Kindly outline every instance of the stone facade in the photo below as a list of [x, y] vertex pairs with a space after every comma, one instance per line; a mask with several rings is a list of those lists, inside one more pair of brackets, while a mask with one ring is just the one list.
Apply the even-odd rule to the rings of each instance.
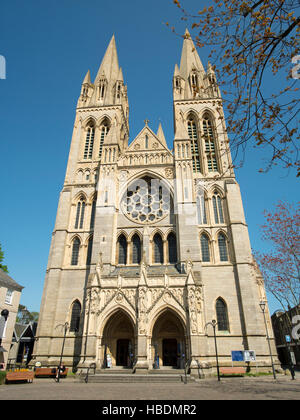
[[[115, 39], [111, 40], [93, 84], [88, 71], [83, 83], [78, 103], [65, 181], [60, 197], [51, 246], [42, 302], [34, 358], [50, 366], [58, 362], [62, 345], [63, 333], [62, 324], [69, 323], [64, 352], [65, 363], [81, 368], [95, 361], [98, 368], [106, 368], [108, 359], [115, 366], [128, 366], [139, 372], [163, 366], [182, 367], [188, 362], [192, 370], [200, 367], [204, 374], [212, 372], [215, 361], [213, 330], [208, 323], [215, 318], [218, 322], [217, 335], [221, 364], [231, 365], [231, 350], [255, 350], [257, 357], [257, 365], [263, 367], [271, 366], [263, 317], [259, 305], [260, 299], [266, 299], [263, 281], [255, 269], [239, 186], [233, 170], [220, 92], [213, 69], [209, 64], [206, 72], [190, 36], [186, 31], [180, 67], [176, 65], [173, 79], [175, 136], [173, 151], [169, 150], [161, 124], [155, 135], [146, 119], [144, 128], [129, 145], [129, 135], [127, 90], [118, 61]], [[271, 334], [270, 318], [267, 313], [268, 328]]]

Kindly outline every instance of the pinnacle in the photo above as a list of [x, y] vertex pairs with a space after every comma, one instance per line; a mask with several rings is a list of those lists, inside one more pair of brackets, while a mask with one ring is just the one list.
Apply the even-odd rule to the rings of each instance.
[[179, 76], [180, 75], [180, 71], [178, 66], [179, 65], [175, 64], [174, 77]]
[[83, 84], [91, 84], [90, 71], [89, 69], [84, 79]]
[[158, 139], [161, 141], [164, 146], [168, 146], [167, 145], [164, 133], [163, 131], [161, 122], [160, 121], [158, 130], [157, 135]]
[[186, 39], [191, 38], [190, 32], [189, 32], [187, 28], [186, 28], [184, 36]]

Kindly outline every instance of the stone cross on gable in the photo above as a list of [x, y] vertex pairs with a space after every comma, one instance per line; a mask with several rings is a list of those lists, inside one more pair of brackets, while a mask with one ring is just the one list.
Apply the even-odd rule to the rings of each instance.
[[147, 119], [145, 120], [144, 121], [146, 126], [148, 126], [149, 122], [149, 120]]

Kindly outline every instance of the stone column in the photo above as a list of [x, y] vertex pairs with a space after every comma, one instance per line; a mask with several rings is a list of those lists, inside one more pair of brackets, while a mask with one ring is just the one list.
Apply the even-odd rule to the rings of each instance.
[[138, 291], [138, 306], [137, 329], [138, 334], [137, 337], [137, 361], [135, 367], [135, 372], [138, 373], [144, 372], [148, 372], [149, 366], [148, 359], [147, 336], [147, 327], [146, 329], [147, 321], [147, 287], [143, 286], [139, 286]]

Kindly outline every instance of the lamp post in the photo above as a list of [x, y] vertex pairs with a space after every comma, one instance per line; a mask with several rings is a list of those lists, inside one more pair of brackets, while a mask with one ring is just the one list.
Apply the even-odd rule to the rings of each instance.
[[[7, 309], [3, 309], [1, 312], [0, 321], [0, 353], [8, 352], [2, 347], [2, 339], [6, 322], [9, 314], [9, 312]], [[4, 357], [3, 360], [4, 362]], [[1, 364], [2, 366], [2, 363]]]
[[220, 381], [220, 373], [219, 369], [218, 352], [217, 347], [216, 330], [217, 322], [216, 320], [212, 320], [212, 321], [206, 324], [205, 327], [205, 328], [209, 325], [211, 325], [213, 327], [214, 335], [215, 351], [216, 355], [216, 359], [217, 371], [218, 381]]
[[293, 360], [292, 356], [292, 352], [290, 344], [291, 344], [291, 338], [289, 334], [290, 334], [290, 330], [289, 323], [286, 323], [286, 318], [290, 316], [288, 315], [290, 314], [286, 313], [281, 317], [280, 316], [279, 320], [282, 326], [281, 328], [283, 331], [284, 340], [286, 345], [289, 363], [289, 368], [291, 373], [292, 379], [293, 380], [295, 380], [295, 373]]
[[267, 325], [265, 313], [266, 306], [266, 302], [262, 300], [261, 300], [259, 305], [262, 311], [264, 317], [264, 321], [265, 325], [267, 338], [269, 349], [271, 361], [273, 374], [274, 379], [276, 380], [276, 376], [273, 359], [271, 347], [270, 342], [270, 337], [269, 337]]
[[67, 321], [63, 326], [64, 330], [64, 335], [62, 347], [60, 359], [59, 366], [58, 365], [57, 382], [61, 381], [60, 380], [60, 369], [62, 362], [64, 348], [66, 335], [67, 331], [69, 327], [69, 325]]
[[3, 309], [1, 312], [0, 323], [0, 347], [1, 351], [6, 351], [1, 347], [2, 343], [2, 339], [6, 322], [9, 314], [9, 311], [7, 309]]

